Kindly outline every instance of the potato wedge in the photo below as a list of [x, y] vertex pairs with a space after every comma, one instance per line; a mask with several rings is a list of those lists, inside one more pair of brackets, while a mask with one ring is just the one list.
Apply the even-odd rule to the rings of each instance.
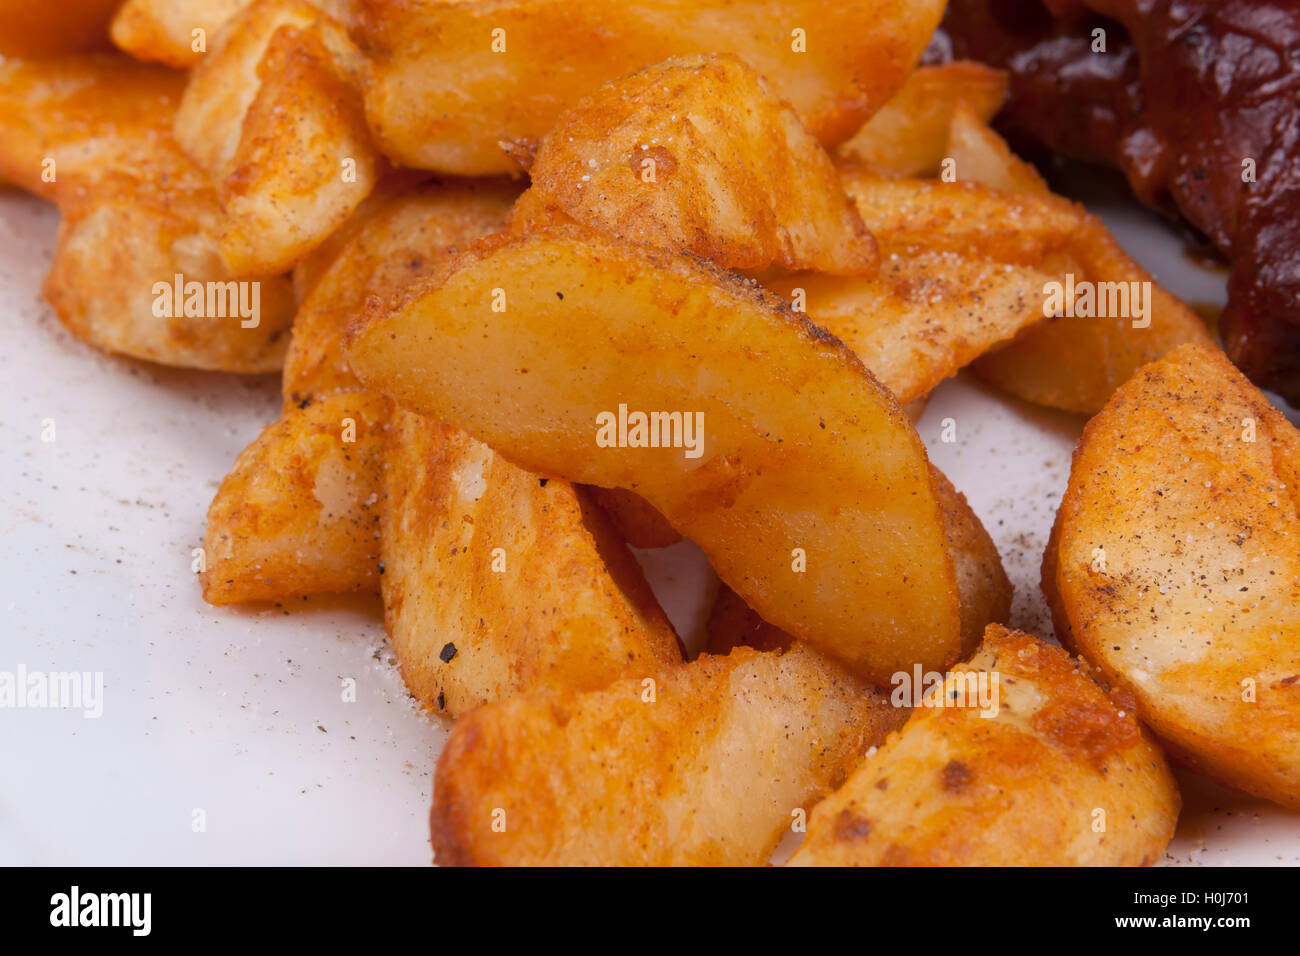
[[1012, 339], [1020, 330], [1043, 320], [1043, 288], [1054, 276], [1042, 270], [967, 257], [955, 252], [925, 252], [913, 255], [895, 254], [883, 261], [878, 275], [849, 277], [804, 273], [764, 281], [765, 286], [788, 300], [800, 300], [809, 319], [842, 340], [903, 405], [917, 400], [994, 346]]
[[877, 753], [863, 762], [844, 785], [812, 810], [806, 839], [789, 861], [792, 866], [1068, 866], [1131, 866], [1155, 864], [1172, 837], [1181, 802], [1176, 783], [1158, 747], [1146, 736], [1130, 706], [1109, 696], [1088, 677], [1085, 667], [1060, 649], [1018, 632], [992, 625], [978, 654], [967, 664], [957, 666]]
[[169, 133], [181, 79], [170, 71], [139, 65], [118, 57], [98, 56], [39, 61], [0, 62], [0, 176], [57, 203], [63, 216], [44, 292], [62, 322], [75, 335], [94, 347], [168, 365], [236, 372], [269, 372], [281, 367], [293, 310], [292, 288], [286, 277], [268, 275], [237, 282], [219, 258], [214, 232], [219, 212], [216, 196], [202, 173], [186, 158]]
[[[574, 225], [525, 235], [496, 237], [449, 264], [445, 272], [413, 286], [392, 310], [381, 304], [350, 340], [349, 360], [359, 379], [422, 415], [460, 427], [528, 470], [638, 492], [708, 555], [720, 576], [768, 620], [870, 676], [885, 677], [916, 662], [945, 666], [960, 650], [960, 621], [955, 573], [945, 545], [941, 512], [922, 443], [892, 397], [839, 341], [792, 313], [759, 287], [687, 256], [632, 245]], [[611, 422], [622, 411], [681, 413], [677, 433], [663, 435], [663, 447], [638, 447], [615, 433]]]
[[564, 114], [542, 140], [531, 168], [531, 214], [554, 211], [598, 230], [638, 242], [687, 251], [734, 269], [805, 269], [840, 275], [870, 273], [878, 263], [874, 244], [843, 189], [831, 161], [794, 112], [754, 70], [732, 55], [676, 58], [607, 84]]
[[676, 636], [636, 563], [601, 511], [587, 503], [581, 491], [563, 480], [541, 478], [516, 467], [464, 433], [399, 410], [387, 443], [382, 541], [385, 620], [406, 684], [418, 701], [437, 712], [455, 716], [485, 702], [513, 694], [545, 690], [596, 690], [626, 676], [664, 673], [680, 663], [682, 655]]
[[494, 0], [490, 2], [366, 3], [356, 32], [373, 65], [365, 102], [372, 129], [383, 152], [402, 165], [464, 175], [502, 174], [518, 168], [502, 145], [535, 143], [552, 127], [561, 112], [608, 81], [675, 56], [733, 52], [767, 78], [779, 96], [789, 102], [818, 139], [830, 147], [848, 137], [900, 87], [920, 57], [942, 14], [941, 0], [820, 2], [726, 2], [722, 0], [638, 0], [612, 5], [601, 0]]
[[[977, 649], [989, 624], [1005, 622], [1009, 616], [1013, 591], [995, 544], [965, 498], [938, 469], [931, 466], [932, 482], [941, 504], [946, 542], [956, 571], [961, 615], [961, 656], [968, 657]], [[761, 650], [784, 649], [794, 641], [793, 637], [765, 621], [728, 587], [722, 584], [715, 598], [706, 627], [708, 653], [724, 654], [735, 646], [748, 646]]]
[[1186, 345], [1138, 371], [1089, 424], [1076, 452], [1047, 571], [1054, 579], [1046, 590], [1069, 629], [1057, 635], [1136, 697], [1142, 718], [1170, 747], [1172, 755], [1220, 782], [1291, 807], [1300, 807], [1300, 486], [1300, 434], [1216, 349]]
[[704, 656], [667, 674], [628, 678], [598, 692], [514, 696], [474, 710], [458, 719], [439, 759], [435, 775], [431, 827], [437, 863], [445, 865], [760, 865], [769, 858], [794, 815], [837, 784], [866, 748], [882, 741], [904, 713], [809, 647], [799, 645], [782, 654], [738, 649], [725, 657]]
[[0, 0], [0, 57], [40, 58], [111, 49], [108, 40], [108, 24], [120, 0], [65, 0], [57, 4], [36, 3], [31, 0]]
[[220, 238], [223, 260], [237, 275], [286, 271], [334, 232], [366, 198], [380, 174], [380, 158], [371, 144], [360, 95], [363, 60], [342, 26], [305, 0], [260, 0], [228, 21], [204, 59], [194, 68], [175, 120], [176, 139], [216, 185], [224, 216]]
[[242, 453], [222, 483], [209, 510], [205, 542], [206, 570], [199, 574], [205, 602], [218, 605], [255, 601], [270, 601], [323, 592], [377, 591], [379, 583], [384, 434], [390, 417], [389, 401], [379, 394], [363, 391], [343, 391], [305, 400], [303, 407], [292, 406]]
[[[1078, 225], [1065, 249], [1067, 260], [1056, 266], [1068, 288], [1097, 289], [1098, 301], [1107, 284], [1124, 284], [1128, 304], [1100, 316], [1053, 315], [975, 363], [975, 371], [982, 377], [1018, 397], [1037, 404], [1088, 414], [1096, 413], [1137, 368], [1186, 342], [1213, 345], [1211, 336], [1195, 312], [1165, 290], [1123, 250], [1099, 219], [1081, 213]], [[1033, 167], [1016, 157], [1000, 137], [969, 112], [957, 111], [952, 119], [948, 149], [960, 180], [982, 180], [994, 187], [1027, 196], [1046, 194], [1046, 185]], [[1134, 306], [1133, 289], [1144, 290], [1142, 316]]]
[[969, 110], [987, 123], [1005, 103], [1008, 87], [1008, 73], [971, 61], [955, 61], [940, 65], [919, 67], [907, 79], [900, 90], [847, 141], [838, 146], [837, 156], [866, 163], [879, 171], [898, 176], [937, 176], [942, 160], [949, 155], [947, 149], [953, 115], [960, 109]]

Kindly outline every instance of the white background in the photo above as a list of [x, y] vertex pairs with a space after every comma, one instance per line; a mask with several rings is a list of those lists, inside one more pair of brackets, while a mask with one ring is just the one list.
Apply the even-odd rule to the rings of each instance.
[[[39, 295], [58, 219], [52, 208], [25, 196], [0, 192], [0, 606], [3, 610], [0, 669], [103, 671], [106, 684], [103, 717], [92, 721], [73, 711], [0, 709], [0, 864], [427, 864], [430, 773], [448, 726], [415, 710], [402, 687], [380, 624], [377, 600], [321, 599], [251, 610], [210, 608], [202, 602], [190, 564], [213, 492], [240, 450], [279, 412], [278, 381], [171, 370], [102, 355], [68, 336]], [[966, 495], [996, 540], [1017, 592], [1011, 624], [1050, 637], [1050, 625], [1038, 588], [1038, 567], [1083, 419], [1017, 403], [965, 376], [938, 389], [919, 427], [935, 461]], [[1183, 775], [1185, 811], [1167, 861], [1193, 864], [1300, 863], [1300, 816]], [[1168, 286], [1195, 304], [1223, 301], [1223, 275], [1193, 266], [1175, 237], [1141, 210], [1103, 209], [1122, 241]], [[697, 551], [687, 545], [641, 556], [670, 614], [689, 640], [711, 596], [712, 577]], [[957, 443], [939, 443], [940, 421], [957, 421]], [[342, 679], [356, 679], [357, 702], [342, 701]], [[40, 441], [45, 419], [55, 422], [55, 442]], [[195, 809], [205, 811], [206, 833], [191, 828]]]

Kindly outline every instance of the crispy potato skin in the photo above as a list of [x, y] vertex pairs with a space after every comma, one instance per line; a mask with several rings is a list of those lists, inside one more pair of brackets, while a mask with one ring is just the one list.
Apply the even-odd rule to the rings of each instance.
[[[278, 600], [317, 592], [378, 591], [386, 444], [384, 437], [391, 411], [387, 399], [365, 389], [349, 370], [341, 346], [345, 325], [361, 312], [368, 296], [389, 294], [472, 240], [500, 227], [517, 188], [502, 182], [430, 184], [374, 199], [348, 230], [350, 235], [328, 265], [321, 265], [295, 319], [283, 384], [285, 400], [281, 417], [244, 451], [218, 491], [209, 510], [205, 545], [209, 566], [202, 578], [205, 600], [215, 604]], [[345, 418], [355, 422], [355, 443], [343, 443]]]
[[[219, 210], [214, 190], [171, 138], [170, 127], [183, 79], [175, 73], [110, 55], [37, 61], [6, 61], [0, 65], [0, 177], [57, 203], [63, 216], [44, 293], [65, 326], [87, 343], [106, 350], [169, 365], [245, 373], [274, 371], [282, 365], [293, 308], [292, 288], [284, 276], [253, 277], [260, 310], [256, 327], [243, 327], [241, 316], [156, 315], [155, 283], [172, 283], [178, 273], [188, 282], [227, 284], [236, 278], [221, 262], [215, 236]], [[47, 168], [53, 172], [52, 182], [42, 175]]]
[[989, 117], [981, 115], [965, 101], [956, 104], [949, 119], [945, 155], [952, 158], [960, 179], [967, 181], [978, 182], [1007, 193], [1045, 195], [1050, 193], [1049, 186], [1033, 165], [1016, 157], [1004, 140], [988, 126]]
[[[989, 624], [1005, 622], [1009, 616], [1014, 590], [1004, 570], [996, 546], [965, 498], [938, 469], [931, 466], [932, 481], [942, 508], [945, 538], [956, 571], [961, 613], [961, 655], [968, 658], [978, 647]], [[708, 653], [724, 654], [735, 646], [746, 646], [761, 650], [785, 649], [795, 640], [789, 634], [766, 622], [726, 585], [721, 585], [715, 598], [706, 627]]]
[[[798, 645], [785, 653], [760, 653], [741, 647], [725, 657], [704, 656], [667, 674], [628, 678], [598, 692], [523, 695], [488, 704], [463, 715], [454, 726], [435, 771], [431, 828], [436, 860], [441, 865], [760, 865], [771, 855], [796, 809], [804, 808], [840, 781], [862, 752], [900, 723], [902, 712], [810, 648]], [[493, 832], [494, 810], [504, 811], [505, 832]]]
[[464, 433], [399, 410], [388, 442], [384, 482], [386, 504], [382, 526], [385, 620], [409, 690], [425, 706], [453, 717], [484, 702], [513, 694], [541, 690], [597, 690], [625, 676], [666, 672], [681, 661], [681, 650], [640, 569], [599, 510], [588, 506], [579, 490], [561, 479], [541, 479], [512, 465]]
[[[253, 601], [271, 601], [310, 593], [378, 590], [384, 432], [388, 428], [389, 402], [381, 395], [363, 391], [345, 391], [326, 395], [300, 408], [293, 406], [244, 450], [221, 485], [209, 511], [205, 547], [208, 568], [200, 576], [205, 601], [216, 605]], [[344, 441], [348, 421], [353, 423], [355, 441]]]
[[[918, 661], [947, 666], [960, 645], [958, 591], [923, 445], [897, 405], [840, 341], [785, 310], [760, 288], [683, 256], [639, 247], [571, 226], [487, 242], [408, 291], [392, 312], [382, 305], [350, 342], [350, 361], [359, 378], [415, 411], [463, 428], [529, 470], [639, 493], [708, 554], [719, 574], [767, 619], [879, 680]], [[699, 412], [706, 424], [698, 459], [687, 458], [684, 448], [599, 447], [596, 416], [622, 404], [633, 410]], [[493, 289], [506, 290], [507, 311], [492, 312]], [[793, 571], [794, 548], [806, 549], [807, 573]], [[656, 377], [644, 375], [645, 361], [655, 361]]]
[[[564, 110], [606, 82], [671, 57], [713, 53], [734, 53], [764, 75], [823, 143], [831, 146], [848, 137], [898, 89], [921, 55], [944, 10], [941, 1], [853, 0], [841, 2], [686, 0], [635, 0], [614, 5], [598, 0], [501, 0], [431, 3], [414, 0], [362, 0], [357, 37], [373, 64], [365, 101], [372, 129], [384, 152], [402, 165], [464, 175], [500, 174], [518, 169], [500, 143], [538, 142]], [[792, 29], [805, 30], [807, 52], [796, 52]], [[493, 30], [504, 31], [505, 52], [493, 52]]]
[[[1130, 705], [1108, 696], [1066, 652], [1024, 634], [991, 625], [979, 655], [947, 675], [943, 693], [960, 701], [966, 675], [997, 674], [1000, 701], [996, 716], [982, 717], [979, 706], [916, 707], [906, 725], [855, 771], [845, 784], [813, 810], [806, 839], [789, 862], [796, 866], [982, 866], [1149, 865], [1159, 860], [1174, 831], [1180, 804], [1176, 783], [1159, 749], [1142, 730]], [[1095, 810], [1105, 811], [1105, 832], [1094, 832]]]
[[41, 58], [108, 49], [108, 24], [120, 0], [68, 0], [55, 4], [36, 3], [31, 0], [0, 0], [0, 57]]
[[[1185, 345], [1137, 372], [1088, 426], [1076, 450], [1069, 486], [1059, 511], [1056, 541], [1044, 570], [1054, 581], [1046, 590], [1059, 617], [1068, 622], [1065, 638], [1112, 680], [1135, 694], [1143, 720], [1169, 745], [1175, 757], [1220, 782], [1294, 808], [1300, 806], [1300, 528], [1300, 433], [1215, 349]], [[1256, 441], [1243, 440], [1252, 422]]]
[[732, 269], [810, 269], [835, 275], [872, 272], [878, 263], [874, 243], [842, 187], [830, 159], [790, 106], [777, 97], [762, 77], [736, 57], [715, 55], [674, 59], [606, 85], [559, 118], [554, 129], [544, 137], [531, 166], [531, 214], [543, 209], [629, 240], [686, 251]]
[[952, 250], [890, 255], [875, 276], [848, 277], [806, 273], [765, 280], [765, 286], [789, 300], [802, 290], [807, 317], [843, 341], [904, 406], [925, 396], [934, 388], [994, 346], [1009, 341], [1024, 328], [1042, 320], [1043, 285], [1054, 277], [1046, 271], [964, 256]]
[[604, 488], [585, 486], [585, 492], [608, 516], [619, 536], [628, 544], [636, 548], [651, 549], [668, 547], [680, 541], [682, 537], [653, 506], [634, 493], [620, 488]]
[[943, 159], [951, 155], [946, 149], [953, 115], [964, 108], [987, 123], [1007, 100], [1008, 74], [973, 61], [955, 61], [941, 65], [920, 67], [910, 74], [900, 90], [848, 140], [838, 147], [837, 155], [847, 159], [863, 162], [885, 173], [900, 176], [932, 176], [938, 173]]
[[366, 198], [380, 175], [380, 159], [370, 142], [360, 95], [362, 58], [340, 24], [304, 0], [260, 0], [230, 20], [213, 43], [211, 51], [194, 67], [175, 119], [175, 137], [216, 186], [224, 215], [220, 238], [222, 255], [229, 268], [240, 275], [287, 271], [336, 230]]

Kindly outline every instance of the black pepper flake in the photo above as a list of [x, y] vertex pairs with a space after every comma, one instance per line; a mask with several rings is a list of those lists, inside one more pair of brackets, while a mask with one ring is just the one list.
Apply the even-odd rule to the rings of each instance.
[[307, 395], [298, 405], [298, 409], [305, 409], [309, 407], [312, 402], [312, 397]]
[[556, 292], [557, 297], [560, 301], [564, 299], [563, 293], [559, 291]]
[[378, 572], [380, 576], [384, 575], [386, 568], [384, 562], [381, 560], [378, 564]]
[[441, 710], [445, 710], [445, 696], [443, 692], [439, 692], [437, 699], [438, 708]]
[[541, 487], [545, 487], [550, 479], [547, 478], [539, 478], [539, 484]]
[[439, 656], [441, 661], [445, 663], [449, 662], [457, 655], [457, 649], [453, 642], [449, 642], [441, 649]]

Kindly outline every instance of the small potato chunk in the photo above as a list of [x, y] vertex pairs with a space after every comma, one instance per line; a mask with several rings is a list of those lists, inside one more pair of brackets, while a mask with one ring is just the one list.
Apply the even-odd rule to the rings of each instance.
[[[161, 62], [173, 67], [186, 68], [198, 62], [206, 53], [209, 44], [228, 21], [251, 4], [254, 0], [125, 0], [113, 20], [111, 28], [112, 39], [119, 48], [140, 60]], [[202, 45], [202, 52], [194, 47]]]
[[[391, 311], [382, 304], [352, 339], [348, 358], [361, 380], [423, 415], [462, 428], [528, 470], [638, 492], [708, 555], [719, 575], [768, 620], [878, 680], [918, 662], [940, 668], [954, 660], [961, 644], [956, 574], [945, 543], [942, 514], [922, 443], [894, 400], [842, 343], [793, 314], [760, 288], [686, 256], [638, 247], [574, 226], [495, 238], [452, 262], [444, 273], [412, 286]], [[678, 414], [676, 427], [665, 417], [659, 442], [614, 435], [619, 410]]]
[[370, 142], [360, 92], [363, 59], [341, 25], [304, 0], [260, 0], [227, 23], [209, 52], [193, 70], [174, 123], [177, 140], [216, 185], [224, 216], [220, 239], [222, 256], [230, 269], [240, 275], [286, 271], [334, 232], [370, 193], [380, 172], [380, 158]]
[[463, 2], [365, 3], [355, 34], [373, 64], [366, 94], [367, 115], [383, 152], [402, 165], [461, 175], [501, 174], [517, 170], [513, 146], [538, 142], [565, 109], [608, 81], [677, 55], [734, 53], [765, 77], [824, 145], [831, 146], [847, 138], [900, 87], [920, 57], [943, 13], [942, 0], [860, 0], [763, 2], [719, 0], [511, 0]]
[[1139, 370], [1089, 424], [1079, 444], [1044, 571], [1045, 588], [1061, 626], [1058, 636], [1136, 697], [1142, 719], [1168, 744], [1174, 757], [1224, 784], [1300, 809], [1300, 434], [1216, 349], [1188, 345]]
[[293, 406], [242, 453], [220, 487], [210, 509], [205, 544], [207, 568], [200, 576], [205, 601], [218, 605], [251, 601], [269, 601], [313, 593], [377, 590], [382, 483], [383, 433], [388, 426], [389, 401], [377, 394], [360, 390], [330, 393], [302, 408]]
[[564, 114], [542, 141], [531, 169], [530, 214], [536, 218], [540, 206], [607, 233], [642, 243], [687, 251], [733, 269], [805, 269], [840, 275], [867, 273], [877, 265], [875, 246], [844, 190], [829, 158], [790, 106], [777, 97], [763, 78], [736, 57], [715, 55], [670, 60], [608, 84]]
[[795, 866], [1136, 866], [1156, 863], [1173, 834], [1181, 802], [1176, 784], [1160, 750], [1143, 731], [1130, 704], [1106, 694], [1066, 652], [1027, 635], [991, 625], [978, 655], [952, 670], [912, 713], [906, 725], [854, 771], [846, 783], [812, 811], [806, 839], [789, 862]]
[[435, 775], [431, 827], [437, 863], [445, 865], [759, 865], [767, 861], [795, 815], [838, 784], [867, 747], [880, 743], [905, 714], [810, 648], [798, 645], [784, 653], [761, 653], [742, 648], [725, 657], [704, 656], [667, 674], [632, 677], [597, 693], [532, 694], [505, 699], [471, 711], [457, 721], [439, 759]]
[[382, 534], [384, 616], [408, 689], [426, 707], [454, 716], [487, 701], [519, 693], [543, 690], [596, 690], [626, 676], [665, 673], [682, 659], [677, 639], [638, 566], [601, 511], [591, 506], [574, 485], [525, 472], [462, 432], [398, 410], [387, 445]]
[[1008, 73], [971, 61], [956, 61], [940, 65], [919, 67], [911, 74], [898, 92], [849, 140], [839, 146], [837, 156], [865, 163], [882, 172], [898, 176], [938, 176], [942, 161], [951, 155], [947, 150], [952, 119], [959, 110], [968, 110], [987, 123], [1005, 103], [1008, 87]]

